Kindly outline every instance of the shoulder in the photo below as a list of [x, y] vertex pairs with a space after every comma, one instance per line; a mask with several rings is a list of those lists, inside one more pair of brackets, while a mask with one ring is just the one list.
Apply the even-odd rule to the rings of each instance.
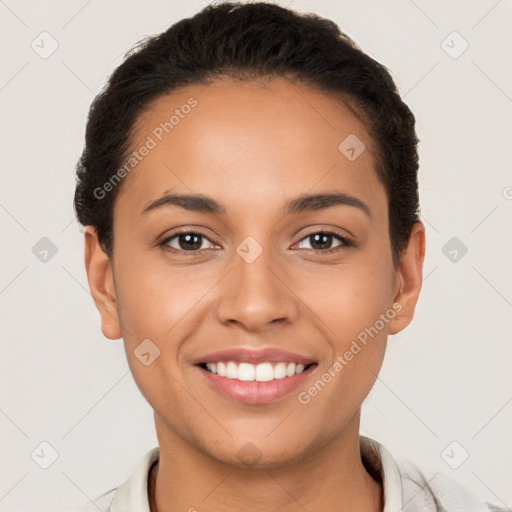
[[441, 505], [441, 510], [452, 511], [463, 510], [467, 512], [508, 512], [508, 509], [501, 508], [493, 504], [486, 502], [448, 474], [428, 468], [420, 469], [417, 465], [406, 459], [399, 458], [398, 466], [401, 474], [404, 495], [404, 512], [409, 511], [405, 504], [411, 502], [411, 510], [423, 510], [424, 504]]
[[158, 446], [149, 450], [132, 469], [129, 477], [118, 486], [89, 501], [80, 509], [74, 512], [113, 512], [142, 511], [149, 510], [148, 497], [147, 490], [149, 473], [151, 468], [159, 459], [159, 447]]
[[420, 467], [402, 455], [388, 451], [386, 447], [377, 441], [361, 435], [361, 453], [363, 462], [371, 474], [379, 475], [383, 483], [385, 502], [390, 505], [386, 510], [398, 509], [404, 512], [436, 511], [453, 512], [459, 511], [470, 512], [512, 512], [512, 509], [501, 508], [482, 499], [456, 480], [444, 472], [427, 467]]

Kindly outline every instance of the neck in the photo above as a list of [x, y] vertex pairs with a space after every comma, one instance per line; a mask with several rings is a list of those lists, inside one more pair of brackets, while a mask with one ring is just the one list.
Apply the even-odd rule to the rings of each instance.
[[213, 511], [220, 512], [236, 510], [244, 510], [248, 512], [261, 512], [271, 510], [290, 512], [300, 509], [311, 510], [338, 511], [342, 502], [344, 512], [381, 512], [383, 508], [383, 492], [381, 483], [374, 480], [365, 469], [360, 457], [359, 434], [359, 415], [341, 432], [327, 443], [317, 448], [312, 455], [294, 463], [269, 469], [261, 468], [241, 468], [220, 462], [199, 452], [171, 432], [155, 414], [160, 450], [160, 458], [149, 473], [148, 493], [151, 512], [173, 512], [187, 510]]

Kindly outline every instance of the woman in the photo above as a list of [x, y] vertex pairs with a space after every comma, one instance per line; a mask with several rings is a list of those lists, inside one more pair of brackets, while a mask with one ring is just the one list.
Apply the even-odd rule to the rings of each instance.
[[375, 382], [384, 357], [388, 335], [400, 332], [411, 322], [421, 287], [426, 233], [419, 218], [417, 141], [414, 116], [399, 96], [388, 70], [358, 48], [332, 21], [265, 3], [242, 4], [224, 3], [209, 7], [140, 44], [118, 68], [90, 109], [84, 151], [78, 165], [75, 207], [79, 222], [85, 226], [85, 259], [90, 289], [101, 316], [102, 333], [109, 339], [123, 338], [130, 369], [141, 392], [153, 409], [159, 446], [147, 453], [130, 479], [97, 500], [93, 509], [120, 511], [347, 510], [359, 511], [494, 510], [445, 475], [427, 477], [409, 461], [396, 461], [380, 443], [359, 434], [361, 404]]

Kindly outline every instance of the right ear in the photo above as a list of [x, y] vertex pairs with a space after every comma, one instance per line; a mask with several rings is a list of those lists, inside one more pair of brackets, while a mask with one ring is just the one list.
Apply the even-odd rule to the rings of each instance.
[[85, 256], [85, 264], [88, 280], [90, 290], [96, 306], [101, 316], [101, 328], [104, 336], [111, 340], [115, 340], [122, 337], [122, 333], [119, 320], [117, 305], [117, 301], [111, 261], [103, 250], [99, 242], [96, 230], [93, 226], [86, 226], [84, 232]]

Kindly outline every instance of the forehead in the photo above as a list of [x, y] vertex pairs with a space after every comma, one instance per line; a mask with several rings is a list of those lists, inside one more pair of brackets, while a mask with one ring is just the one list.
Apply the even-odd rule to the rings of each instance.
[[168, 189], [179, 190], [184, 193], [200, 193], [224, 198], [233, 208], [247, 206], [267, 208], [270, 202], [281, 202], [286, 198], [312, 191], [319, 192], [334, 188], [367, 197], [370, 202], [380, 199], [371, 195], [382, 195], [383, 190], [374, 169], [374, 145], [364, 125], [339, 98], [281, 79], [242, 83], [231, 80], [219, 80], [206, 85], [192, 85], [158, 98], [139, 116], [132, 133], [131, 150], [136, 151], [145, 145], [151, 147], [126, 178], [119, 202], [127, 201], [141, 212], [146, 203]]

